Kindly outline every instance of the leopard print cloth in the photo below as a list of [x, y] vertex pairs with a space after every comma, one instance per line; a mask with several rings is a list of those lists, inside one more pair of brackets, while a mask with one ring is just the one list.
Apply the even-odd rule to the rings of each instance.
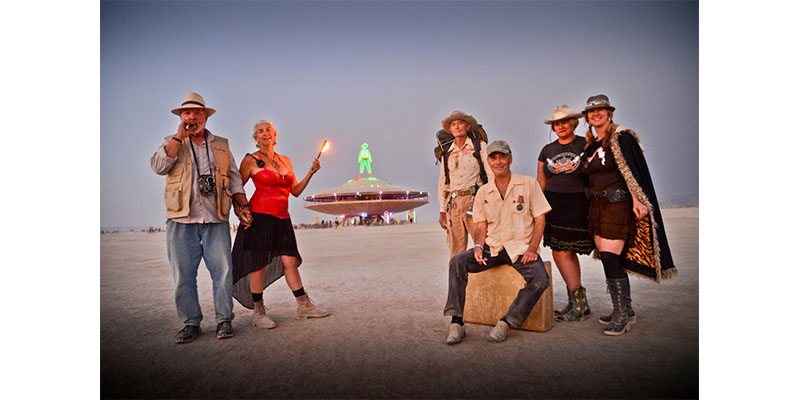
[[626, 255], [626, 259], [633, 261], [637, 263], [651, 268], [655, 268], [654, 250], [651, 235], [650, 237], [651, 227], [651, 222], [649, 216], [644, 216], [646, 217], [637, 219], [636, 226], [636, 232], [634, 237], [630, 242], [628, 251]]

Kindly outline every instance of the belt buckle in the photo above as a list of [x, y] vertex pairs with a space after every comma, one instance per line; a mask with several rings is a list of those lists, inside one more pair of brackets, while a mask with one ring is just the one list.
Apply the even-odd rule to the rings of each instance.
[[451, 191], [450, 198], [452, 199], [458, 196], [458, 195], [457, 191], [453, 191], [452, 193]]

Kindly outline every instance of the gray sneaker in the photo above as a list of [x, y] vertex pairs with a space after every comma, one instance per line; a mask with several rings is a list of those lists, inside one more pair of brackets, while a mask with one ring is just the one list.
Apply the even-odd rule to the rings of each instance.
[[461, 342], [466, 335], [465, 327], [457, 323], [450, 323], [448, 333], [446, 340], [446, 344], [455, 344]]
[[505, 340], [509, 329], [509, 325], [504, 321], [500, 319], [496, 325], [489, 333], [489, 338], [494, 341], [499, 343]]

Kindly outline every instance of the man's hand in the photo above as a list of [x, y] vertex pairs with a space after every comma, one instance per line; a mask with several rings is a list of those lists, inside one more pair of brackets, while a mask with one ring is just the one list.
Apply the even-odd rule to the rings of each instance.
[[440, 212], [439, 215], [439, 223], [442, 229], [447, 230], [447, 218], [446, 213], [442, 212]]
[[239, 220], [241, 225], [243, 225], [246, 229], [250, 227], [252, 220], [251, 207], [243, 193], [237, 193], [233, 195], [233, 209], [235, 214]]
[[187, 123], [182, 120], [179, 124], [177, 133], [176, 133], [175, 137], [181, 141], [190, 135], [192, 132], [186, 129]]
[[252, 222], [252, 216], [249, 208], [244, 208], [243, 210], [239, 210], [235, 205], [234, 212], [238, 219], [241, 225], [244, 226], [244, 229], [248, 229]]
[[175, 135], [181, 140], [187, 136], [196, 135], [202, 132], [201, 126], [196, 120], [190, 119], [185, 120], [182, 118], [178, 128], [178, 133]]
[[523, 254], [521, 259], [521, 263], [525, 264], [536, 261], [539, 257], [538, 253], [534, 250], [526, 250]]
[[483, 257], [483, 248], [481, 247], [476, 246], [474, 247], [473, 248], [474, 254], [474, 258], [479, 264], [486, 265], [486, 263], [487, 259]]
[[249, 208], [246, 208], [241, 211], [241, 215], [237, 215], [242, 225], [247, 229], [251, 226], [252, 220], [252, 216]]

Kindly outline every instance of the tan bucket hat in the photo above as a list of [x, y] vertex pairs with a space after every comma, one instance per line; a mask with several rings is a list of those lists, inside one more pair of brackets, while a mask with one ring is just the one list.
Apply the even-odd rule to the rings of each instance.
[[180, 114], [183, 109], [198, 108], [204, 108], [207, 112], [207, 118], [214, 114], [216, 110], [212, 108], [205, 106], [205, 102], [203, 98], [198, 94], [194, 92], [190, 92], [183, 101], [180, 107], [171, 110], [172, 113], [180, 116]]
[[472, 129], [476, 129], [478, 125], [477, 121], [474, 117], [463, 112], [464, 111], [456, 110], [451, 113], [451, 115], [442, 120], [442, 125], [443, 129], [449, 132], [450, 123], [454, 120], [460, 120], [464, 121], [468, 123]]
[[544, 124], [550, 124], [561, 121], [574, 118], [574, 119], [578, 119], [582, 118], [582, 113], [578, 111], [574, 111], [567, 105], [562, 105], [554, 108], [551, 119], [544, 118]]

